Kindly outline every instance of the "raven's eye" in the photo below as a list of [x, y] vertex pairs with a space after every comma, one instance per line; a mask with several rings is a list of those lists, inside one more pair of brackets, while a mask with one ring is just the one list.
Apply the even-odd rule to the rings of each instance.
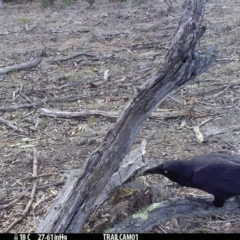
[[164, 173], [167, 174], [169, 172], [166, 170], [164, 170]]

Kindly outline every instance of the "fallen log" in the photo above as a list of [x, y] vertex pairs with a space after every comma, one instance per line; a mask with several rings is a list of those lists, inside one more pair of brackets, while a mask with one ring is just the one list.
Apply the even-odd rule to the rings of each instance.
[[235, 214], [240, 212], [239, 203], [239, 199], [233, 199], [226, 202], [223, 208], [218, 208], [212, 207], [212, 197], [207, 195], [205, 196], [196, 198], [192, 197], [188, 197], [184, 199], [174, 198], [163, 201], [158, 203], [154, 203], [145, 208], [129, 217], [126, 221], [121, 222], [116, 225], [111, 229], [109, 229], [105, 232], [112, 233], [143, 233], [150, 229], [154, 226], [158, 224], [162, 224], [171, 219], [184, 217], [190, 219], [196, 217], [204, 217], [209, 216], [222, 215], [228, 213], [235, 213]]

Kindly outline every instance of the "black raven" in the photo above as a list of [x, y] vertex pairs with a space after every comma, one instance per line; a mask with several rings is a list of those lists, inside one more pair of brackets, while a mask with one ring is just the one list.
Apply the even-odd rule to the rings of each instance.
[[144, 175], [151, 174], [159, 174], [163, 175], [173, 181], [183, 186], [195, 188], [202, 190], [214, 195], [214, 199], [213, 204], [216, 207], [222, 207], [227, 199], [231, 197], [236, 195], [240, 195], [240, 156], [235, 156], [227, 154], [219, 153], [210, 153], [197, 156], [189, 160], [171, 161], [166, 161], [156, 167], [149, 169], [144, 172]]

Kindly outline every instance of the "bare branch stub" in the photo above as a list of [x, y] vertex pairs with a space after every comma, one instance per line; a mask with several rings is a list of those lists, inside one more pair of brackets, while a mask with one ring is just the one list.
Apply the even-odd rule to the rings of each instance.
[[205, 0], [188, 0], [186, 6], [184, 13], [181, 19], [179, 27], [176, 33], [171, 47], [166, 55], [163, 65], [151, 79], [146, 83], [144, 87], [125, 108], [120, 116], [114, 128], [110, 130], [104, 139], [100, 148], [90, 156], [84, 172], [76, 181], [69, 194], [69, 200], [57, 209], [50, 209], [45, 218], [39, 226], [36, 231], [41, 232], [76, 233], [80, 231], [91, 211], [97, 198], [103, 190], [113, 174], [118, 168], [122, 160], [128, 152], [139, 133], [145, 120], [149, 117], [152, 112], [167, 96], [181, 87], [194, 80], [197, 75], [207, 70], [215, 61], [215, 53], [213, 50], [205, 53], [205, 57], [199, 56], [195, 51], [196, 44], [204, 32], [205, 28], [201, 26], [204, 12]]

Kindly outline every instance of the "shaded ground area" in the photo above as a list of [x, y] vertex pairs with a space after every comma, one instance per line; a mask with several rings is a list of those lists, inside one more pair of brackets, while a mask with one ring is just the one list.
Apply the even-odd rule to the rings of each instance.
[[[183, 10], [181, 1], [175, 1], [171, 7], [159, 0], [145, 1], [110, 2], [103, 0], [99, 0], [90, 8], [86, 1], [78, 1], [72, 6], [63, 8], [58, 1], [54, 7], [42, 10], [39, 3], [23, 4], [5, 4], [0, 15], [0, 68], [25, 62], [40, 56], [44, 59], [36, 69], [11, 73], [0, 76], [0, 117], [23, 129], [26, 133], [20, 133], [1, 123], [0, 128], [0, 157], [0, 205], [4, 204], [16, 197], [32, 183], [32, 147], [37, 148], [38, 160], [39, 189], [35, 195], [33, 204], [26, 218], [10, 231], [15, 232], [32, 232], [43, 217], [54, 198], [60, 190], [66, 175], [66, 170], [80, 169], [84, 167], [90, 153], [97, 147], [108, 130], [116, 120], [112, 118], [93, 116], [87, 118], [63, 119], [40, 116], [40, 106], [50, 110], [69, 111], [100, 110], [120, 112], [128, 101], [159, 67], [170, 44]], [[199, 51], [216, 44], [219, 51], [218, 64], [201, 76], [192, 84], [178, 91], [165, 100], [155, 112], [168, 112], [169, 116], [157, 119], [150, 119], [146, 122], [136, 143], [138, 145], [143, 138], [147, 140], [147, 157], [153, 159], [154, 163], [170, 159], [182, 159], [209, 152], [222, 151], [239, 154], [240, 140], [240, 85], [239, 81], [240, 67], [239, 61], [240, 47], [239, 38], [240, 32], [239, 23], [240, 3], [231, 0], [226, 4], [210, 0], [206, 2], [205, 22], [207, 29], [199, 45]], [[239, 232], [240, 222], [238, 216], [227, 215], [198, 219], [173, 219], [160, 226], [154, 227], [150, 232]], [[135, 185], [132, 191], [119, 193], [92, 216], [84, 228], [84, 232], [103, 231], [145, 204], [128, 207], [134, 193]], [[145, 186], [155, 185], [158, 190], [155, 201], [164, 199], [170, 196], [181, 197], [203, 193], [193, 189], [182, 188], [160, 177], [143, 177], [138, 180], [144, 182]], [[12, 222], [19, 217], [29, 199], [27, 195], [10, 207], [2, 209], [0, 213], [0, 230], [4, 230]], [[197, 128], [204, 135], [204, 141], [200, 143], [196, 134]], [[99, 86], [107, 69], [109, 73], [109, 80]], [[59, 60], [76, 55], [80, 56], [64, 61]], [[37, 102], [41, 103], [37, 109], [31, 105]], [[130, 195], [130, 200], [125, 200], [123, 195]]]

